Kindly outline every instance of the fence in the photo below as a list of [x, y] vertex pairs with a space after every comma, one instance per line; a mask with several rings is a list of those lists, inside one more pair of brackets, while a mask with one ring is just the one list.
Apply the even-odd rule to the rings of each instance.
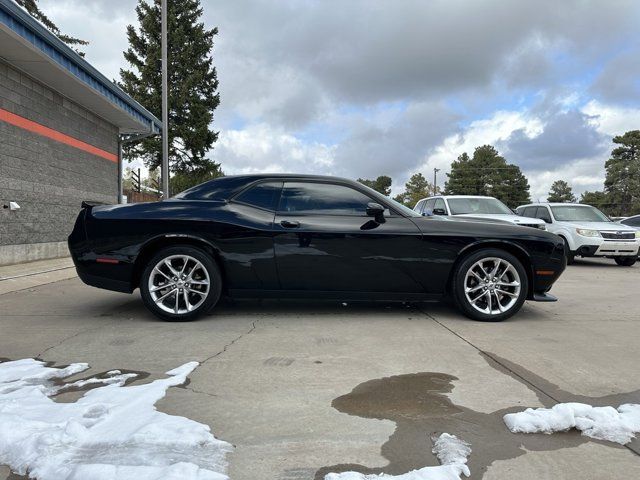
[[127, 198], [127, 203], [131, 203], [152, 202], [159, 201], [159, 195], [154, 193], [144, 192], [140, 192], [133, 190], [129, 190], [125, 189], [123, 193]]

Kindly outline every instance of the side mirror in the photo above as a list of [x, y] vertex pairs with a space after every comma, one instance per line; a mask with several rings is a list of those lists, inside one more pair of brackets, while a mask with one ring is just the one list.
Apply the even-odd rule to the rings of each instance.
[[385, 223], [384, 212], [385, 208], [380, 204], [373, 202], [367, 204], [366, 212], [367, 216], [373, 217], [377, 223]]
[[441, 208], [434, 208], [432, 213], [434, 214], [432, 215], [446, 215], [446, 213], [445, 209]]

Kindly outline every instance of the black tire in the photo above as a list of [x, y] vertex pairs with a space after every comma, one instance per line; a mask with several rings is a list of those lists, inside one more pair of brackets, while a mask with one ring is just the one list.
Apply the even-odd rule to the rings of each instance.
[[567, 265], [571, 265], [575, 263], [575, 252], [571, 251], [567, 240], [563, 237], [561, 237], [564, 243], [565, 253], [565, 254], [567, 261]]
[[[147, 264], [142, 274], [140, 282], [140, 290], [142, 299], [147, 309], [162, 320], [171, 321], [189, 321], [194, 320], [214, 307], [221, 296], [222, 281], [219, 269], [214, 260], [207, 253], [200, 249], [189, 245], [177, 245], [162, 249], [155, 254]], [[152, 296], [149, 286], [149, 280], [156, 265], [165, 258], [185, 256], [198, 261], [202, 267], [194, 275], [201, 277], [194, 280], [201, 282], [208, 281], [208, 290], [205, 295], [191, 293], [197, 289], [204, 289], [204, 287], [181, 283], [175, 287], [169, 286], [163, 291], [157, 295], [162, 295], [170, 289], [177, 290], [179, 285], [182, 296], [177, 299], [179, 307], [178, 311], [183, 304], [186, 311], [177, 313], [166, 311], [158, 305]], [[185, 297], [196, 304], [195, 308], [189, 311]], [[165, 275], [155, 273], [153, 280], [162, 279]], [[175, 298], [179, 295], [177, 291], [173, 296], [169, 294], [168, 299]], [[195, 265], [192, 260], [187, 267]], [[189, 291], [185, 286], [194, 289]], [[168, 309], [167, 304], [163, 306]], [[205, 271], [208, 278], [206, 280]]]
[[[465, 316], [474, 320], [489, 322], [497, 322], [502, 321], [512, 316], [520, 310], [526, 299], [528, 291], [528, 279], [526, 271], [521, 262], [514, 256], [503, 250], [492, 248], [488, 248], [471, 253], [465, 257], [455, 268], [452, 279], [452, 294], [455, 305]], [[488, 259], [490, 258], [497, 258], [505, 261], [512, 265], [516, 272], [519, 278], [520, 290], [514, 303], [505, 312], [499, 313], [484, 313], [476, 309], [470, 302], [465, 293], [465, 285], [467, 272], [472, 268], [472, 266], [483, 259]]]
[[629, 267], [634, 265], [637, 262], [638, 258], [637, 256], [616, 256], [618, 257], [614, 257], [615, 262], [620, 266], [625, 266]]

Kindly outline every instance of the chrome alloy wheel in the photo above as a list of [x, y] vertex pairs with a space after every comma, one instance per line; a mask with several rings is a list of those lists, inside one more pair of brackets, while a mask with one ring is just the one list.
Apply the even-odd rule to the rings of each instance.
[[490, 315], [497, 315], [507, 312], [517, 303], [521, 289], [521, 280], [516, 268], [509, 262], [501, 258], [488, 257], [480, 260], [472, 265], [466, 272], [464, 284], [464, 290], [466, 298], [472, 307], [479, 312]]
[[154, 267], [149, 276], [148, 285], [149, 294], [157, 306], [164, 311], [173, 314], [185, 314], [197, 309], [207, 298], [210, 288], [210, 278], [207, 270], [200, 261], [189, 255], [171, 255], [159, 261]]

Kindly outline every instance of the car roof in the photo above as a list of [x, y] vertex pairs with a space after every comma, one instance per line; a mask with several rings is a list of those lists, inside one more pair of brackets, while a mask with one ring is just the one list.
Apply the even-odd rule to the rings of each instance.
[[426, 197], [419, 200], [420, 201], [439, 198], [447, 199], [466, 198], [479, 198], [495, 199], [495, 197], [488, 196], [472, 195], [433, 195], [435, 196]]
[[537, 203], [533, 203], [521, 205], [516, 208], [539, 206], [548, 206], [552, 207], [557, 206], [574, 206], [587, 207], [592, 205], [577, 203], [554, 202], [539, 202]]
[[174, 199], [195, 200], [226, 200], [230, 198], [245, 187], [255, 182], [262, 180], [285, 180], [289, 179], [302, 180], [327, 181], [348, 184], [354, 186], [363, 186], [358, 182], [344, 178], [331, 176], [300, 174], [272, 173], [261, 173], [259, 174], [253, 174], [231, 175], [216, 178], [190, 188], [173, 197]]

